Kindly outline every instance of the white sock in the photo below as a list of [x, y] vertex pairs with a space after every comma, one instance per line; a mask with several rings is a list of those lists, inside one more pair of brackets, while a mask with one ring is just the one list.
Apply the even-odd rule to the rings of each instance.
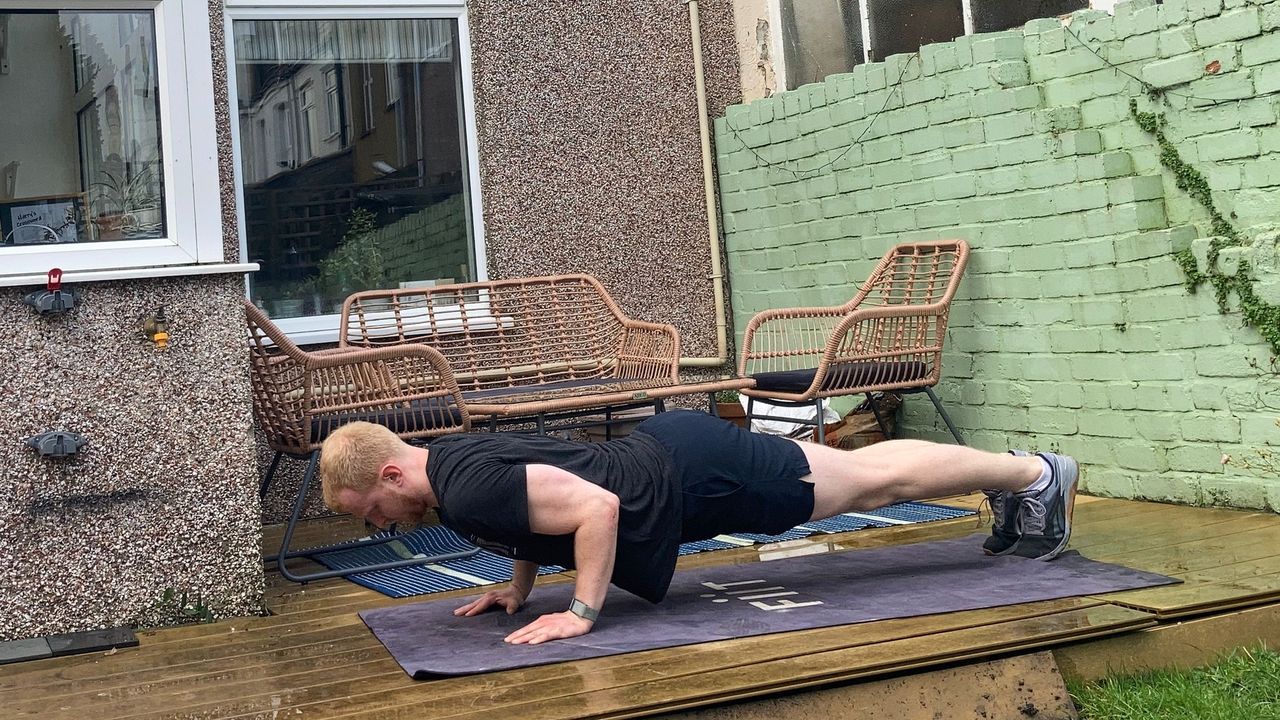
[[1049, 486], [1052, 476], [1052, 471], [1048, 462], [1042, 457], [1037, 456], [1042, 465], [1042, 471], [1038, 479], [1018, 494], [1037, 493], [1044, 490]]

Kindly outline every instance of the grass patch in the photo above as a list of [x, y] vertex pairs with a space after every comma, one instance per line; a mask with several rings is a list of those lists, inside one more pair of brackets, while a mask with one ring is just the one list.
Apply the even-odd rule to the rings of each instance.
[[1186, 671], [1158, 671], [1137, 676], [1109, 678], [1085, 685], [1073, 684], [1069, 687], [1083, 718], [1093, 720], [1280, 720], [1280, 653], [1263, 649], [1251, 650], [1241, 649], [1209, 666]]

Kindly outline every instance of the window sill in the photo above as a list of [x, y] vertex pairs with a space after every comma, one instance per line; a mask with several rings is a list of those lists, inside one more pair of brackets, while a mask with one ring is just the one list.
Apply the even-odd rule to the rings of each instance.
[[[256, 263], [228, 264], [213, 264], [187, 265], [175, 266], [65, 272], [62, 279], [63, 283], [96, 282], [122, 280], [220, 274], [240, 274], [257, 271], [260, 266]], [[28, 286], [33, 285], [44, 286], [48, 280], [45, 274], [24, 274], [22, 275], [0, 276], [0, 287]]]

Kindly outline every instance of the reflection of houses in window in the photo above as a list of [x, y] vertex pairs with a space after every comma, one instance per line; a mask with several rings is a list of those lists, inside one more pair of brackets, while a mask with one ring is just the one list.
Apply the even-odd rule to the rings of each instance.
[[275, 151], [271, 154], [275, 159], [276, 167], [271, 169], [263, 179], [279, 172], [279, 168], [291, 169], [295, 164], [293, 157], [293, 143], [292, 114], [286, 103], [275, 104], [275, 114], [274, 133], [268, 137], [268, 145]]
[[[245, 204], [245, 233], [251, 256], [263, 260], [263, 269], [253, 279], [255, 295], [271, 299], [290, 297], [339, 243], [356, 206], [373, 211], [381, 227], [415, 227], [429, 216], [436, 227], [449, 227], [448, 233], [419, 233], [449, 249], [404, 260], [398, 269], [417, 278], [469, 277], [474, 266], [463, 198], [466, 163], [462, 143], [460, 70], [454, 52], [453, 25], [448, 21], [279, 21], [234, 21], [241, 162]], [[318, 296], [308, 296], [305, 312], [321, 312]], [[387, 89], [399, 95], [395, 103], [378, 96]], [[253, 157], [274, 158], [262, 168]], [[357, 126], [350, 132], [348, 118]]]
[[373, 84], [374, 85], [372, 66], [369, 62], [361, 63], [362, 85], [362, 119], [361, 134], [365, 134], [373, 130], [375, 126]]
[[383, 66], [385, 74], [386, 96], [386, 106], [390, 107], [400, 101], [401, 97], [401, 89], [400, 66], [394, 63], [388, 63]]
[[338, 85], [338, 73], [336, 68], [324, 72], [325, 91], [325, 107], [326, 137], [330, 138], [339, 133], [342, 113]]
[[308, 161], [315, 156], [314, 139], [316, 135], [316, 117], [315, 94], [313, 85], [308, 80], [299, 89], [300, 121], [300, 159], [304, 162]]
[[[1035, 18], [1060, 16], [1091, 5], [1090, 0], [776, 0], [782, 26], [783, 55], [788, 89], [820, 80], [831, 74], [848, 72], [859, 63], [884, 60], [890, 54], [914, 52], [925, 44], [948, 41], [968, 33], [997, 31], [1016, 28]], [[1114, 3], [1093, 0], [1092, 4], [1109, 6]]]

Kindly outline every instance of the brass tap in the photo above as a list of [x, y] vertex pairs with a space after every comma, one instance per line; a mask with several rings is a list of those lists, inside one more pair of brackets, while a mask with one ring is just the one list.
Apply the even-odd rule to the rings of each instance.
[[164, 307], [160, 306], [155, 313], [145, 318], [143, 324], [143, 332], [155, 345], [158, 351], [167, 350], [169, 341], [169, 330], [168, 321], [164, 313]]

